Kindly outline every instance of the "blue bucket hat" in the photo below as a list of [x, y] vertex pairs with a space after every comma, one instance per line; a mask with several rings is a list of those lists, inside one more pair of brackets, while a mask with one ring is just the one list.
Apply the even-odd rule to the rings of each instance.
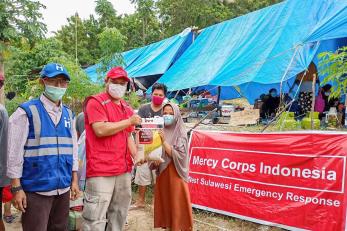
[[49, 63], [45, 65], [40, 73], [42, 79], [43, 78], [45, 77], [52, 78], [58, 75], [64, 75], [69, 81], [70, 79], [70, 77], [68, 73], [66, 68], [62, 65], [57, 63]]

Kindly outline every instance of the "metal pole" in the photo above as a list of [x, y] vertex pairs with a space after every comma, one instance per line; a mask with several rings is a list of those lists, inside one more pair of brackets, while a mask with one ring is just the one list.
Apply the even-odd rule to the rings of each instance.
[[221, 90], [221, 86], [218, 86], [217, 91], [218, 92], [217, 99], [217, 105], [219, 105], [220, 101]]

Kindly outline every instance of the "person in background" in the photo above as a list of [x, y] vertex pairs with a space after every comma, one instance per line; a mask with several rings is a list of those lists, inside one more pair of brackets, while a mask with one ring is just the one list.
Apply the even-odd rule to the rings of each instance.
[[[0, 104], [0, 153], [0, 203], [1, 209], [0, 218], [3, 218], [2, 217], [2, 202], [3, 188], [8, 185], [10, 184], [10, 179], [6, 176], [7, 168], [6, 169], [7, 163], [7, 154], [8, 132], [8, 116], [7, 111], [4, 106]], [[0, 90], [4, 85], [5, 79], [3, 75], [1, 73], [0, 75]], [[0, 231], [4, 231], [5, 227], [2, 219], [1, 219], [0, 224]]]
[[[162, 105], [167, 93], [167, 88], [164, 84], [156, 83], [152, 87], [152, 98], [150, 103], [144, 105], [139, 108], [138, 115], [142, 118], [150, 118], [156, 116], [162, 116]], [[147, 185], [155, 184], [155, 172], [151, 171], [147, 163], [144, 164], [136, 168], [135, 182], [138, 186], [139, 190], [139, 195], [137, 200], [135, 204], [130, 209], [142, 208], [146, 207], [145, 206], [145, 197]]]
[[79, 138], [85, 129], [84, 114], [84, 112], [80, 112], [76, 117], [76, 124], [75, 128], [76, 127], [77, 134], [78, 140]]
[[332, 86], [329, 84], [327, 84], [325, 85], [319, 89], [318, 95], [315, 102], [315, 106], [314, 111], [319, 112], [319, 119], [325, 118], [324, 117], [324, 113], [328, 111], [329, 111], [332, 101], [329, 102], [329, 98], [331, 91]]
[[298, 102], [300, 89], [300, 82], [297, 78], [289, 90], [289, 92], [285, 94], [284, 95], [283, 102], [284, 100], [285, 105], [292, 104], [285, 109], [290, 112], [294, 112], [295, 118], [299, 119], [302, 117], [303, 117], [302, 109], [300, 103]]
[[66, 69], [63, 65], [56, 63], [49, 63], [42, 68], [40, 82], [44, 87], [44, 91], [39, 98], [31, 100], [22, 104], [11, 116], [9, 120], [8, 167], [7, 175], [12, 179], [11, 184], [11, 190], [14, 197], [14, 206], [22, 212], [22, 223], [23, 231], [43, 231], [48, 230], [65, 231], [68, 227], [68, 222], [70, 195], [73, 200], [77, 199], [79, 192], [77, 176], [78, 165], [77, 144], [77, 137], [74, 125], [74, 117], [72, 112], [69, 108], [62, 104], [62, 99], [67, 89], [70, 79], [70, 77]]
[[262, 111], [263, 117], [264, 119], [268, 118], [272, 118], [275, 117], [276, 113], [276, 112], [278, 109], [280, 101], [277, 91], [275, 88], [273, 88], [269, 90], [269, 94], [262, 107]]
[[343, 127], [345, 126], [345, 105], [342, 103], [338, 103], [337, 107], [337, 111], [338, 121], [340, 126]]
[[264, 112], [263, 114], [262, 108], [265, 100], [265, 94], [262, 94], [258, 97], [260, 98], [255, 99], [254, 105], [253, 109], [259, 109], [259, 113], [261, 118], [265, 117], [264, 116]]
[[164, 128], [160, 133], [163, 146], [163, 163], [151, 163], [151, 168], [158, 165], [157, 169], [158, 175], [155, 187], [154, 204], [154, 228], [163, 228], [173, 230], [193, 230], [192, 208], [188, 186], [189, 161], [188, 148], [188, 142], [187, 133], [178, 106], [174, 104], [170, 103], [163, 106]]
[[300, 86], [300, 89], [297, 100], [300, 106], [301, 112], [302, 115], [306, 115], [307, 112], [311, 112], [313, 96], [315, 93], [312, 92], [312, 89], [313, 79], [316, 78], [316, 87], [317, 89], [319, 85], [319, 81], [317, 69], [316, 65], [312, 62], [311, 62], [307, 69], [298, 74], [297, 73], [296, 81], [298, 81]]
[[11, 209], [11, 202], [13, 197], [11, 192], [10, 189], [10, 185], [9, 185], [5, 187], [4, 188], [2, 196], [2, 201], [4, 204], [4, 209], [3, 220], [7, 223], [13, 223], [16, 217], [16, 216], [12, 214]]
[[[83, 220], [82, 229], [85, 231], [104, 231], [107, 222], [107, 231], [121, 231], [124, 227], [131, 200], [131, 173], [133, 165], [132, 156], [136, 161], [136, 146], [131, 134], [134, 130], [134, 126], [141, 124], [141, 117], [133, 113], [133, 109], [123, 100], [129, 80], [127, 73], [122, 67], [113, 67], [107, 74], [105, 81], [106, 92], [87, 98], [84, 106], [86, 135], [86, 156], [87, 160], [86, 175], [85, 201], [82, 216]], [[141, 164], [143, 160], [137, 160]]]

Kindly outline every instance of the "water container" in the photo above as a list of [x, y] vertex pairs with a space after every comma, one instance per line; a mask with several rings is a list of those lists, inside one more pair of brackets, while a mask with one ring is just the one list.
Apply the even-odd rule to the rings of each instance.
[[311, 129], [311, 117], [313, 118], [313, 127], [312, 129], [320, 129], [320, 123], [319, 116], [319, 112], [309, 112], [305, 118], [301, 121], [301, 125], [302, 129]]

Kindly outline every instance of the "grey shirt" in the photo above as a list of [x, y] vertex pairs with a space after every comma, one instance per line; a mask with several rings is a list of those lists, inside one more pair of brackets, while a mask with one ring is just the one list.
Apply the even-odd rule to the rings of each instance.
[[145, 104], [140, 107], [138, 111], [138, 115], [143, 118], [150, 118], [156, 116], [161, 116], [162, 113], [161, 110], [157, 111], [158, 112], [153, 111], [152, 106], [151, 108], [151, 103], [147, 103], [149, 104]]
[[0, 187], [2, 187], [6, 186], [10, 184], [10, 179], [6, 176], [7, 168], [7, 153], [8, 133], [8, 115], [6, 110], [4, 106], [0, 104]]

